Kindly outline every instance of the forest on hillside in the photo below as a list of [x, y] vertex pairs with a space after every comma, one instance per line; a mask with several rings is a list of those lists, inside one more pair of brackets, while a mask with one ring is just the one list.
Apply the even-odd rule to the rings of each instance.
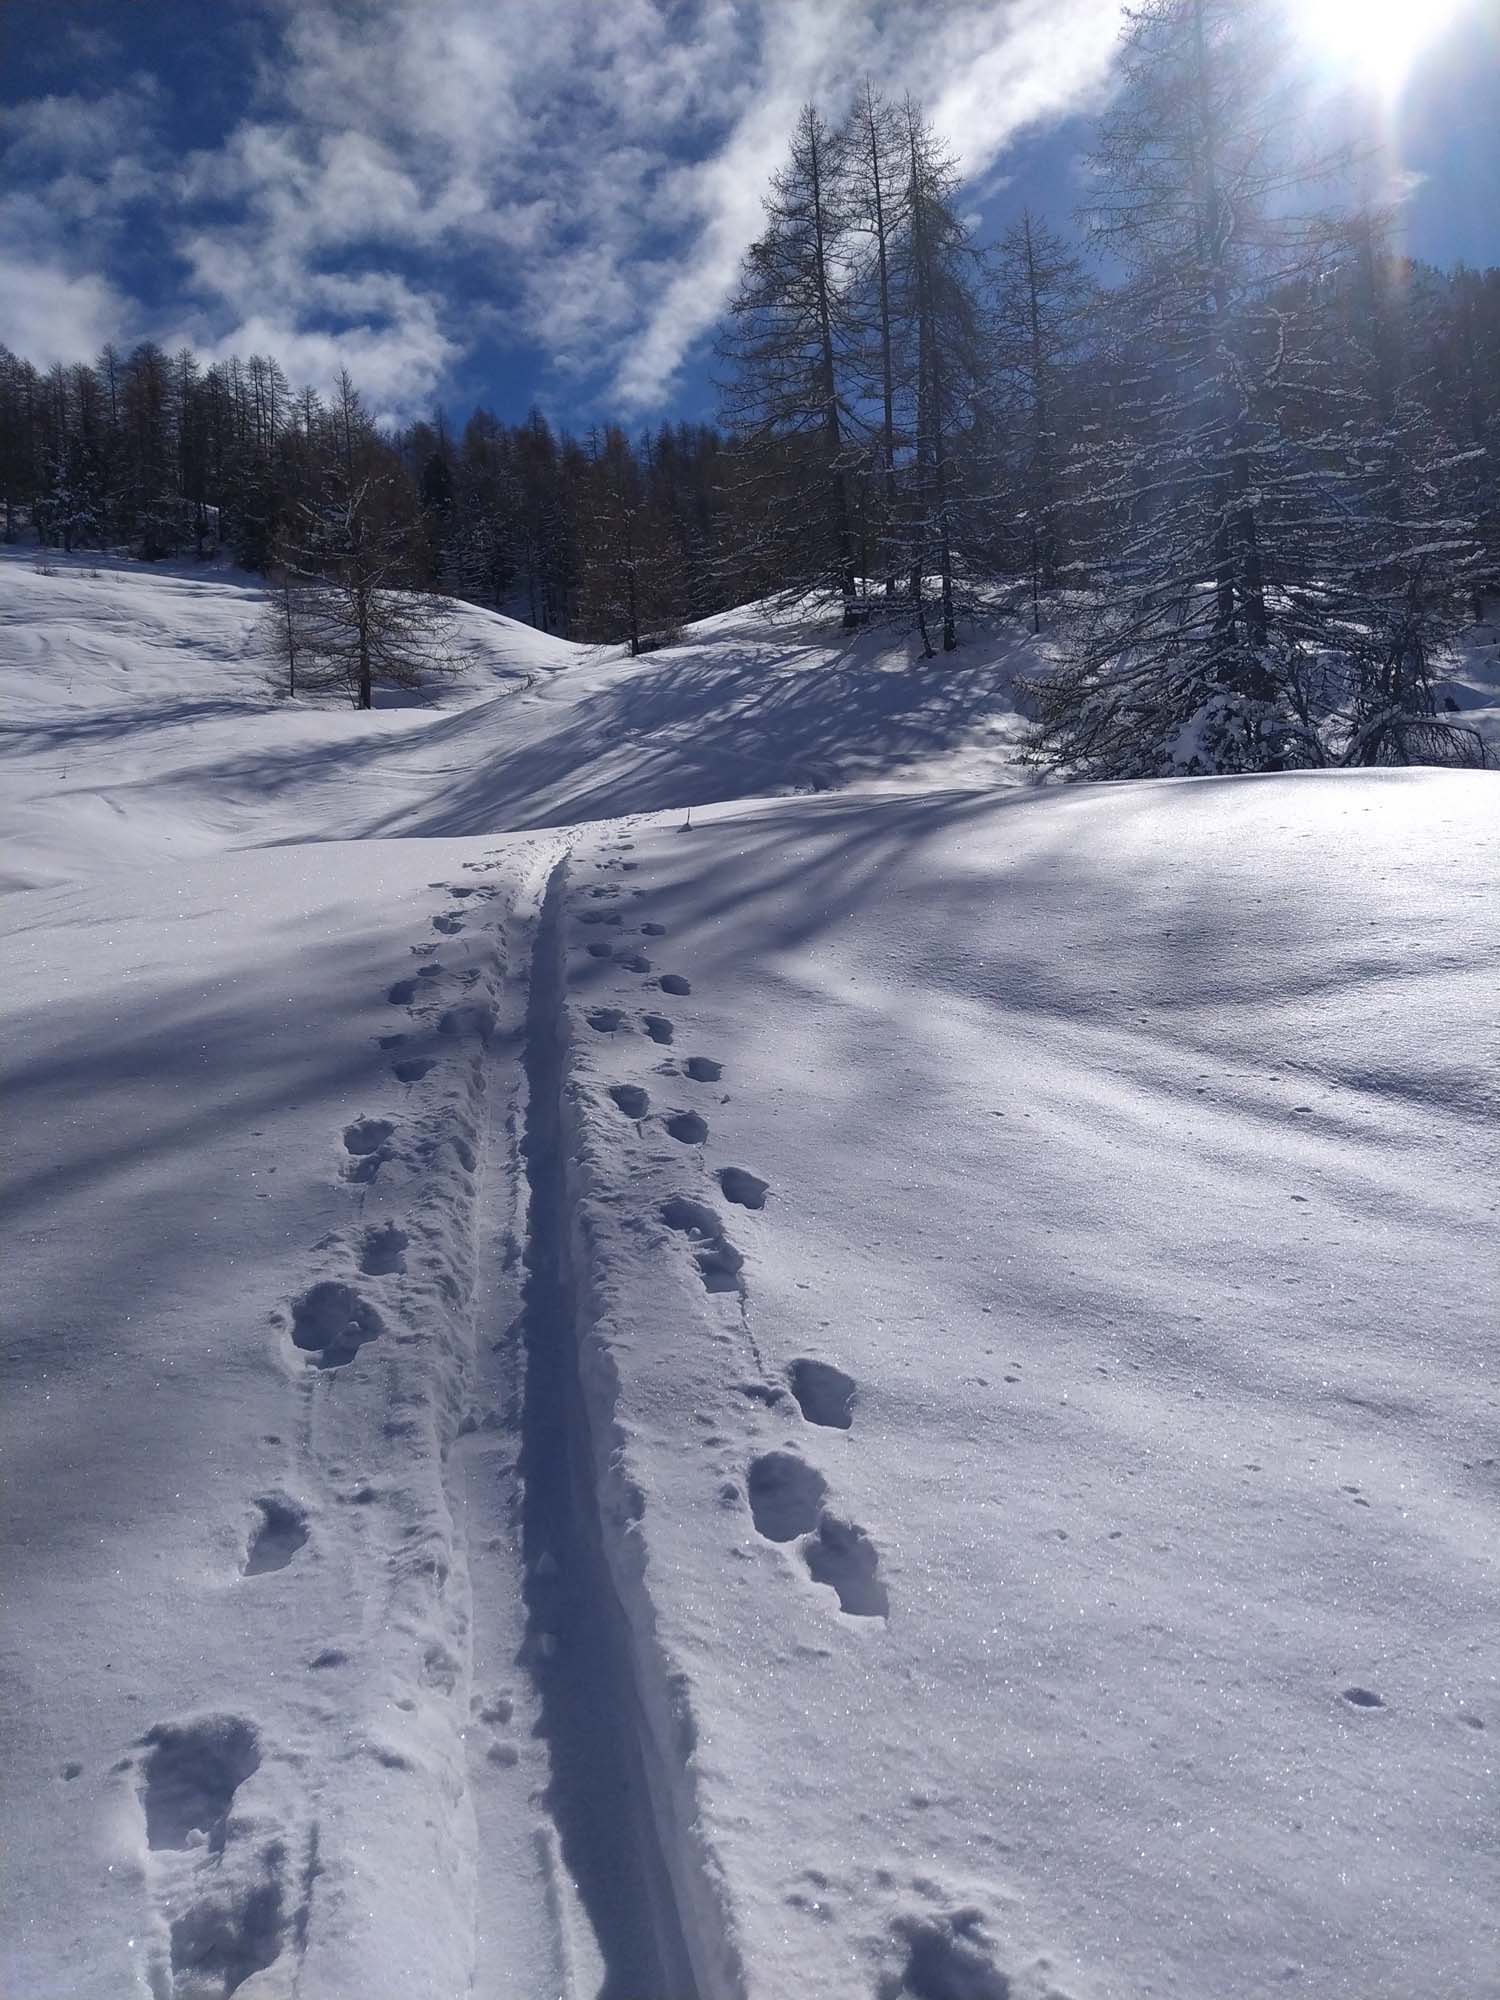
[[1074, 237], [1027, 211], [993, 245], [976, 242], [965, 219], [962, 176], [916, 102], [885, 100], [866, 83], [840, 111], [803, 108], [717, 342], [721, 421], [557, 433], [539, 409], [512, 425], [485, 409], [382, 430], [345, 372], [330, 395], [290, 383], [271, 355], [210, 361], [150, 344], [45, 372], [0, 348], [0, 502], [7, 541], [29, 530], [44, 548], [125, 547], [146, 560], [225, 552], [292, 587], [346, 578], [466, 598], [569, 637], [650, 647], [691, 619], [748, 599], [825, 597], [847, 626], [904, 620], [928, 659], [961, 644], [967, 620], [1003, 611], [1059, 633], [1056, 661], [1031, 684], [1038, 763], [1084, 777], [1284, 769], [1330, 763], [1483, 762], [1481, 746], [1444, 712], [1433, 683], [1446, 648], [1500, 586], [1500, 270], [1434, 269], [1398, 253], [1392, 215], [1359, 194], [1371, 163], [1310, 153], [1261, 10], [1226, 0], [1155, 0], [1134, 16], [1123, 52], [1123, 86], [1097, 132], [1089, 206]]

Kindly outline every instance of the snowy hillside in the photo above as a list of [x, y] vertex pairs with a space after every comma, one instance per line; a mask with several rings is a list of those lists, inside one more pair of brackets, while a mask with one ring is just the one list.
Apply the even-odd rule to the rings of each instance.
[[692, 628], [684, 644], [631, 661], [617, 649], [585, 649], [466, 605], [458, 613], [470, 670], [431, 704], [352, 716], [341, 706], [283, 701], [269, 686], [275, 669], [254, 648], [266, 596], [250, 577], [168, 574], [53, 555], [43, 576], [19, 552], [0, 550], [7, 702], [0, 743], [7, 776], [5, 838], [4, 879], [24, 886], [104, 857], [183, 855], [290, 838], [313, 840], [486, 832], [938, 770], [951, 782], [1015, 782], [1012, 681], [1034, 661], [1036, 641], [1006, 618], [958, 664], [912, 672], [915, 645], [907, 639], [768, 622], [754, 613], [724, 614]]
[[[900, 645], [725, 616], [634, 662], [469, 613], [470, 676], [433, 706], [353, 712], [276, 700], [248, 649], [260, 602], [248, 579], [32, 565], [0, 559], [6, 1290], [5, 1991], [30, 2000], [591, 2000], [1262, 2000], [1468, 2000], [1500, 1992], [1493, 1811], [1500, 1702], [1494, 1451], [1497, 775], [1401, 771], [1040, 790], [1019, 783], [1009, 688], [1034, 643], [1015, 628], [924, 668]], [[1482, 634], [1463, 671], [1464, 708], [1490, 706], [1495, 649]]]

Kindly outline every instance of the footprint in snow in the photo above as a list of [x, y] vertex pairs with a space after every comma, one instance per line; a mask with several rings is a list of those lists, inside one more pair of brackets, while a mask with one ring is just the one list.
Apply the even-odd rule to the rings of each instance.
[[264, 1574], [285, 1568], [308, 1540], [307, 1518], [302, 1510], [290, 1502], [275, 1496], [267, 1496], [257, 1502], [259, 1519], [249, 1546], [243, 1573], [246, 1577]]
[[418, 991], [417, 982], [413, 977], [396, 981], [388, 988], [386, 996], [388, 1003], [394, 1006], [406, 1006], [413, 1002]]
[[671, 1137], [685, 1144], [703, 1144], [709, 1135], [706, 1121], [695, 1112], [683, 1111], [671, 1115], [665, 1121], [665, 1128]]
[[384, 1119], [360, 1117], [344, 1129], [343, 1140], [346, 1149], [351, 1155], [362, 1156], [375, 1152], [390, 1138], [394, 1130], [394, 1123]]
[[821, 1474], [793, 1452], [773, 1451], [757, 1457], [749, 1467], [747, 1487], [752, 1519], [758, 1532], [768, 1540], [784, 1544], [816, 1528], [828, 1488]]
[[452, 1696], [461, 1674], [461, 1663], [455, 1654], [440, 1641], [433, 1641], [425, 1648], [421, 1673], [423, 1684], [447, 1697]]
[[656, 1014], [647, 1014], [643, 1020], [648, 1034], [654, 1042], [663, 1045], [671, 1045], [674, 1035], [673, 1023], [666, 1017]]
[[722, 1078], [722, 1064], [712, 1059], [701, 1056], [691, 1056], [686, 1059], [685, 1070], [690, 1079], [700, 1082], [715, 1082]]
[[614, 1008], [595, 1008], [586, 1015], [587, 1023], [597, 1032], [603, 1034], [616, 1032], [622, 1024], [624, 1018], [621, 1010]]
[[612, 948], [608, 943], [595, 941], [588, 944], [587, 949], [589, 955], [597, 959], [609, 959], [612, 955]]
[[233, 1714], [209, 1714], [186, 1722], [157, 1724], [141, 1741], [149, 1753], [144, 1762], [142, 1800], [150, 1849], [182, 1850], [204, 1839], [211, 1854], [223, 1852], [229, 1813], [237, 1788], [257, 1770], [261, 1762], [258, 1733], [252, 1722]]
[[650, 1102], [649, 1095], [644, 1088], [629, 1084], [618, 1084], [610, 1087], [610, 1094], [614, 1102], [626, 1117], [636, 1121], [644, 1119], [649, 1114]]
[[855, 1523], [838, 1518], [824, 1508], [828, 1485], [821, 1474], [792, 1451], [771, 1451], [752, 1461], [746, 1485], [754, 1526], [766, 1539], [780, 1543], [795, 1541], [812, 1580], [835, 1590], [841, 1611], [852, 1617], [888, 1617], [889, 1596], [879, 1576], [878, 1554], [869, 1535]]
[[381, 1336], [387, 1330], [377, 1309], [350, 1285], [338, 1280], [321, 1280], [302, 1293], [292, 1305], [292, 1336], [295, 1346], [311, 1355], [319, 1368], [330, 1369], [351, 1363], [361, 1346]]
[[409, 1241], [407, 1233], [392, 1222], [388, 1222], [366, 1229], [362, 1241], [359, 1260], [361, 1273], [371, 1277], [405, 1273], [405, 1254]]
[[657, 983], [662, 991], [681, 998], [691, 993], [691, 984], [685, 976], [673, 973], [661, 975]]
[[[175, 2000], [218, 2000], [235, 1992], [257, 1973], [275, 1965], [286, 1949], [288, 1925], [284, 1915], [285, 1845], [279, 1840], [267, 1843], [255, 1859], [255, 1878], [213, 1883], [170, 1926], [171, 1992]], [[304, 1874], [304, 1900], [291, 1919], [290, 1928], [298, 1960], [305, 1951], [308, 1883], [316, 1871], [316, 1847], [311, 1854], [311, 1875]]]
[[805, 1420], [816, 1425], [848, 1430], [852, 1424], [852, 1411], [857, 1385], [853, 1378], [833, 1365], [805, 1356], [793, 1361], [787, 1371], [793, 1395]]
[[649, 973], [651, 968], [649, 959], [637, 952], [627, 951], [618, 955], [617, 962], [620, 968], [638, 974]]
[[741, 1206], [755, 1210], [763, 1208], [770, 1184], [743, 1169], [736, 1167], [725, 1167], [719, 1171], [718, 1179], [725, 1197]]
[[813, 1580], [834, 1588], [842, 1611], [848, 1615], [863, 1617], [886, 1617], [889, 1613], [889, 1596], [878, 1574], [878, 1557], [874, 1544], [862, 1528], [824, 1513], [815, 1532], [802, 1545], [803, 1556]]
[[393, 1122], [383, 1119], [361, 1117], [344, 1129], [343, 1142], [349, 1157], [344, 1169], [345, 1178], [367, 1185], [375, 1181], [383, 1164], [392, 1157], [393, 1150], [389, 1143], [395, 1128]]
[[398, 1081], [408, 1084], [420, 1081], [435, 1067], [434, 1059], [422, 1057], [400, 1059], [392, 1067], [392, 1072]]
[[644, 935], [655, 937], [661, 937], [667, 935], [667, 927], [659, 922], [646, 922], [641, 925], [641, 930]]
[[659, 1212], [667, 1227], [686, 1236], [693, 1245], [695, 1261], [706, 1290], [716, 1293], [739, 1290], [743, 1257], [726, 1237], [719, 1217], [709, 1206], [685, 1196], [675, 1196], [663, 1203]]
[[903, 1969], [882, 1979], [878, 1991], [880, 2000], [956, 2000], [1012, 2000], [1014, 1990], [1010, 1977], [996, 1966], [993, 1944], [984, 1931], [980, 1911], [967, 1907], [939, 1917], [902, 1919], [893, 1928], [906, 1953]]
[[460, 933], [464, 928], [463, 920], [459, 915], [450, 913], [437, 915], [432, 920], [432, 928], [442, 934], [450, 936]]
[[495, 1008], [488, 1001], [476, 1001], [461, 1004], [445, 1011], [437, 1020], [436, 1031], [440, 1036], [456, 1038], [474, 1034], [486, 1046], [491, 1039], [496, 1025]]

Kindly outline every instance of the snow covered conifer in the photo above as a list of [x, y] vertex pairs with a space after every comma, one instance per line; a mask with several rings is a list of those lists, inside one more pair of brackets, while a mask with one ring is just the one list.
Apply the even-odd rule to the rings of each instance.
[[1309, 328], [1288, 291], [1319, 268], [1329, 242], [1325, 226], [1301, 212], [1333, 164], [1300, 157], [1297, 119], [1278, 69], [1274, 11], [1266, 0], [1149, 0], [1126, 17], [1121, 96], [1100, 130], [1093, 241], [1125, 269], [1111, 302], [1114, 379], [1068, 465], [1071, 494], [1092, 527], [1086, 556], [1098, 613], [1080, 626], [1064, 664], [1031, 686], [1039, 722], [1033, 752], [1043, 764], [1094, 777], [1282, 769], [1328, 761], [1320, 729], [1331, 699], [1321, 647], [1336, 638], [1339, 607], [1321, 602], [1316, 581], [1293, 606], [1285, 586], [1349, 552], [1320, 531], [1331, 515], [1327, 494], [1287, 423], [1288, 412], [1325, 388]]

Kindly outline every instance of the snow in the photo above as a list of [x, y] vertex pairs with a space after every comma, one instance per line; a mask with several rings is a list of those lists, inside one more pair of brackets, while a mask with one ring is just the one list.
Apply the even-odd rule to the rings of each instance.
[[[52, 577], [0, 558], [6, 1166], [6, 1990], [31, 2000], [593, 1995], [1246, 2000], [1275, 1989], [1380, 2000], [1500, 1993], [1492, 1820], [1496, 1678], [1493, 1297], [1495, 775], [1356, 773], [1035, 791], [1018, 783], [1008, 685], [1034, 642], [1008, 624], [950, 664], [914, 665], [903, 642], [727, 616], [636, 662], [467, 613], [475, 670], [433, 706], [354, 713], [273, 699], [247, 650], [261, 601], [250, 579], [60, 565]], [[1468, 708], [1490, 700], [1482, 633], [1461, 673]]]
[[[578, 956], [569, 983], [586, 1220], [600, 1306], [592, 1335], [619, 1369], [620, 1479], [643, 1491], [656, 1645], [692, 1689], [698, 1799], [751, 1990], [815, 1995], [876, 1992], [916, 1939], [949, 1970], [908, 1990], [1260, 1994], [1284, 1978], [1321, 1993], [1489, 1992], [1497, 1962], [1489, 1817], [1496, 1654], [1492, 1477], [1493, 1079], [1474, 1048], [1495, 968], [1476, 914], [1493, 890], [1493, 779], [1425, 775], [1129, 786], [1001, 800], [958, 794], [731, 809], [696, 827], [631, 835], [627, 877], [611, 851], [570, 862], [579, 916], [621, 908], [625, 942], [659, 923], [648, 975]], [[839, 1370], [855, 1385], [850, 1427], [809, 1419], [791, 1391], [799, 1360]], [[685, 1199], [742, 1259], [727, 1289], [706, 1289], [670, 1206]], [[960, 1909], [977, 1909], [1000, 1986], [964, 1985]], [[889, 1593], [888, 1618], [838, 1603], [839, 1577]], [[650, 1093], [645, 1120], [626, 1120], [608, 1093], [623, 1083]], [[756, 1532], [756, 1467], [786, 1509]], [[646, 1008], [672, 1020], [666, 1049], [640, 1031]], [[680, 1108], [703, 1118], [704, 1140], [669, 1136]], [[664, 997], [656, 967], [684, 974], [691, 993]], [[708, 1056], [719, 1076], [693, 1082], [685, 1057]], [[736, 1169], [770, 1185], [749, 1208]]]

